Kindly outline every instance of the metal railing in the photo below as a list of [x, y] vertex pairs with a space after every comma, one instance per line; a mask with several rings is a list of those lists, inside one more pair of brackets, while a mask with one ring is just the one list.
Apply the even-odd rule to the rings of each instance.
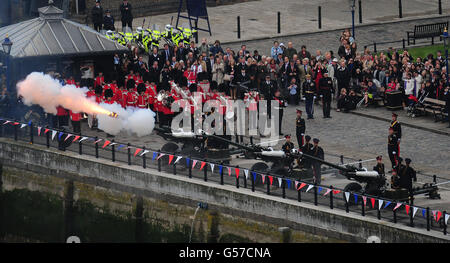
[[[137, 165], [147, 169], [156, 169], [160, 172], [166, 172], [178, 176], [184, 176], [223, 185], [233, 185], [237, 188], [245, 188], [253, 192], [264, 192], [268, 195], [277, 196], [283, 199], [288, 199], [311, 203], [317, 206], [325, 206], [331, 209], [340, 209], [352, 214], [359, 214], [363, 216], [375, 217], [382, 220], [412, 227], [425, 228], [429, 231], [442, 231], [446, 236], [448, 227], [445, 223], [446, 211], [432, 210], [428, 207], [415, 206], [412, 202], [406, 203], [379, 197], [352, 192], [348, 192], [330, 185], [329, 186], [310, 183], [305, 181], [269, 173], [263, 173], [232, 165], [221, 162], [213, 162], [193, 156], [184, 156], [179, 154], [150, 149], [143, 146], [135, 146], [129, 143], [120, 143], [112, 139], [108, 145], [100, 146], [99, 138], [70, 133], [66, 131], [47, 127], [37, 127], [31, 123], [24, 123], [3, 118], [0, 124], [0, 136], [37, 145], [42, 145], [48, 148], [55, 147], [62, 151], [76, 152], [80, 155], [89, 155], [97, 159], [101, 158], [130, 165]], [[67, 134], [72, 134], [71, 141], [78, 137], [77, 142], [64, 144]], [[405, 209], [402, 213], [400, 209], [391, 209], [399, 204]], [[54, 139], [50, 138], [53, 131], [57, 132]], [[86, 138], [83, 142], [80, 138]], [[194, 169], [200, 166], [201, 169]], [[416, 212], [415, 217], [412, 212]], [[432, 216], [433, 212], [437, 214]]]

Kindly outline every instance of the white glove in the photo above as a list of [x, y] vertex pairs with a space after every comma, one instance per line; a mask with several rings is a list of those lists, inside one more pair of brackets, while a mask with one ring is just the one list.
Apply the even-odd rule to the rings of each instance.
[[301, 136], [304, 136], [303, 132], [302, 134], [301, 132]]
[[392, 152], [395, 156], [396, 152], [395, 151]]

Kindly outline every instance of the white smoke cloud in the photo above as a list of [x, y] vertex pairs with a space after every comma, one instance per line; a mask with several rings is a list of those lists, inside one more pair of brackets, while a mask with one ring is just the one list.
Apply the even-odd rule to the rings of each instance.
[[[33, 72], [22, 81], [17, 84], [18, 95], [23, 97], [22, 101], [29, 106], [36, 104], [40, 105], [47, 113], [57, 114], [56, 107], [61, 106], [75, 112], [84, 112], [90, 114], [96, 114], [99, 128], [109, 134], [116, 135], [123, 131], [136, 134], [139, 137], [151, 134], [155, 124], [155, 113], [148, 109], [123, 109], [119, 104], [108, 104], [102, 103], [99, 105], [93, 100], [86, 98], [85, 94], [88, 90], [85, 88], [77, 88], [73, 85], [62, 85], [50, 76], [37, 72]], [[118, 114], [117, 118], [108, 117], [109, 112], [114, 112]]]

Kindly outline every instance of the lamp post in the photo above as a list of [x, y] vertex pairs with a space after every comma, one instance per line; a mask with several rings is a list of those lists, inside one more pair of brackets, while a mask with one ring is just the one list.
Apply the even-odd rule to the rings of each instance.
[[447, 86], [449, 83], [449, 79], [448, 74], [449, 74], [448, 69], [449, 71], [448, 64], [448, 53], [449, 37], [448, 33], [447, 28], [445, 28], [442, 36], [444, 43], [446, 61], [446, 82]]
[[355, 1], [357, 0], [349, 0], [350, 10], [351, 8], [352, 20], [352, 36], [355, 40]]
[[6, 57], [6, 83], [7, 89], [9, 92], [9, 73], [10, 69], [9, 62], [9, 57], [11, 50], [13, 44], [9, 38], [7, 34], [6, 37], [2, 43], [3, 52], [5, 53]]

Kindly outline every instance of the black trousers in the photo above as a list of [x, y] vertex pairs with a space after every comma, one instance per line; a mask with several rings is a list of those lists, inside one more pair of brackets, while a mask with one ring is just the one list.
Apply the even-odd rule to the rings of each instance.
[[102, 29], [102, 23], [94, 23], [94, 30], [97, 30], [95, 31], [100, 32]]
[[[391, 162], [392, 168], [393, 168], [397, 166], [397, 162], [399, 155], [399, 148], [395, 149], [392, 147], [388, 147], [388, 154]], [[395, 151], [395, 155], [394, 153]]]
[[122, 20], [122, 31], [123, 29], [123, 28], [127, 26], [131, 29], [132, 29], [132, 20]]
[[323, 116], [326, 117], [330, 117], [331, 105], [331, 100], [323, 100]]
[[280, 108], [279, 111], [279, 133], [282, 134], [282, 123], [283, 113], [283, 109]]
[[79, 121], [72, 121], [73, 131], [75, 133], [79, 133], [77, 134], [81, 133], [81, 122]]
[[297, 141], [299, 146], [299, 148], [303, 146], [304, 142], [304, 137], [300, 132], [296, 132]]

